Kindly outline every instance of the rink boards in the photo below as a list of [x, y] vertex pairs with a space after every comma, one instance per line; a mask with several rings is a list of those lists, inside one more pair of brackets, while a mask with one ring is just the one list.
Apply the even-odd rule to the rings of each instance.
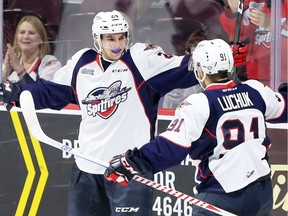
[[[31, 216], [36, 215], [42, 216], [59, 215], [66, 215], [68, 182], [69, 181], [70, 169], [73, 162], [73, 156], [63, 153], [59, 150], [39, 142], [30, 136], [20, 110], [16, 108], [11, 113], [4, 111], [3, 107], [0, 107], [0, 121], [1, 125], [0, 134], [0, 169], [1, 173], [0, 188], [0, 215], [27, 215]], [[268, 133], [272, 140], [272, 147], [270, 153], [270, 160], [272, 168], [273, 194], [274, 198], [273, 215], [281, 216], [287, 215], [288, 211], [287, 178], [287, 134], [288, 128], [286, 123], [279, 125], [268, 125]], [[44, 110], [38, 112], [38, 117], [43, 130], [47, 135], [56, 140], [74, 148], [78, 148], [78, 143], [77, 138], [80, 119], [80, 114], [78, 110], [70, 109], [66, 109], [61, 111]], [[155, 175], [155, 181], [166, 186], [188, 194], [193, 196], [192, 190], [195, 185], [194, 178], [195, 168], [191, 165], [191, 161], [188, 157], [178, 166]], [[154, 215], [171, 216], [189, 215], [192, 209], [190, 205], [167, 195], [161, 192], [155, 191], [153, 209]], [[174, 114], [174, 110], [159, 110], [158, 128], [158, 132], [164, 131]]]

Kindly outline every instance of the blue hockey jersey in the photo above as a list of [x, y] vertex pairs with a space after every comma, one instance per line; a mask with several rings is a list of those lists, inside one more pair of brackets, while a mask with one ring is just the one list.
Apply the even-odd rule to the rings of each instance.
[[198, 184], [196, 193], [201, 191], [210, 192], [231, 192], [236, 191], [259, 179], [269, 178], [270, 170], [267, 153], [272, 143], [266, 133], [266, 122], [277, 123], [282, 123], [287, 122], [287, 93], [283, 98], [282, 94], [273, 92], [270, 88], [255, 80], [249, 80], [245, 82], [237, 84], [231, 80], [224, 83], [213, 83], [206, 88], [203, 93], [190, 95], [176, 110], [175, 117], [171, 122], [166, 131], [157, 136], [155, 140], [140, 148], [139, 153], [139, 157], [148, 162], [155, 173], [178, 164], [188, 155], [192, 158], [194, 167], [196, 166], [195, 180]]

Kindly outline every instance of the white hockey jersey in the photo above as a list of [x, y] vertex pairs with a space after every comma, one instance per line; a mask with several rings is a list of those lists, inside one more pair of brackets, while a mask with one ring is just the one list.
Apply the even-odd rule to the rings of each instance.
[[[98, 159], [109, 162], [113, 156], [120, 154], [135, 146], [140, 147], [154, 138], [158, 104], [160, 97], [172, 90], [176, 88], [185, 88], [198, 84], [193, 72], [189, 71], [187, 66], [190, 56], [181, 56], [181, 57], [165, 54], [161, 48], [157, 46], [139, 43], [135, 43], [119, 60], [114, 62], [105, 70], [102, 64], [100, 55], [93, 49], [83, 49], [77, 52], [55, 75], [53, 82], [47, 82], [42, 80], [34, 84], [26, 85], [20, 85], [22, 90], [27, 89], [31, 91], [35, 101], [36, 109], [47, 108], [60, 109], [71, 102], [78, 103], [81, 109], [82, 117], [79, 130], [79, 146], [81, 153], [92, 156]], [[104, 168], [93, 164], [81, 158], [76, 158], [76, 162], [79, 168], [86, 172], [97, 174], [103, 174]]]
[[198, 184], [196, 188], [198, 192], [232, 192], [243, 188], [253, 182], [262, 179], [268, 179], [270, 176], [270, 167], [267, 153], [272, 143], [266, 133], [266, 121], [277, 123], [282, 123], [287, 122], [287, 92], [285, 96], [278, 93], [274, 93], [270, 88], [255, 80], [249, 80], [243, 83], [237, 84], [233, 81], [229, 81], [224, 83], [215, 83], [208, 86], [203, 93], [190, 95], [176, 110], [175, 117], [171, 122], [166, 131], [157, 136], [155, 140], [139, 149], [139, 157], [150, 164], [154, 172], [162, 170], [178, 164], [189, 154], [193, 161], [193, 165], [196, 166], [195, 180]]

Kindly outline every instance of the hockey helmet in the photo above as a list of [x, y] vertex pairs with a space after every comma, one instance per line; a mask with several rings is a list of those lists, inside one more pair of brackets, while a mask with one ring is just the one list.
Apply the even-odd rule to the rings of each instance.
[[191, 61], [189, 63], [189, 70], [193, 70], [196, 76], [196, 78], [198, 78], [197, 71], [199, 67], [204, 73], [210, 75], [214, 74], [218, 74], [220, 72], [227, 71], [229, 75], [232, 71], [234, 63], [233, 55], [230, 47], [228, 43], [221, 39], [214, 39], [212, 40], [205, 40], [198, 43], [194, 51], [193, 52]]
[[114, 11], [104, 12], [100, 12], [94, 17], [93, 22], [92, 29], [92, 33], [95, 49], [96, 47], [97, 52], [101, 53], [101, 35], [104, 34], [125, 33], [127, 33], [126, 50], [129, 48], [131, 41], [131, 34], [129, 30], [129, 25], [127, 21], [124, 17], [119, 11], [113, 10]]

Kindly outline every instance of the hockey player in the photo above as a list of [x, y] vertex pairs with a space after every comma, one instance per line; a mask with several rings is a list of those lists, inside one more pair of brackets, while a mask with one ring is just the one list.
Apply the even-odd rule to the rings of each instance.
[[[194, 180], [198, 183], [195, 189], [196, 198], [240, 216], [270, 215], [272, 208], [272, 186], [270, 178], [270, 168], [268, 160], [268, 151], [272, 143], [266, 133], [266, 121], [276, 123], [287, 122], [287, 84], [282, 85], [279, 93], [273, 92], [270, 88], [255, 80], [251, 80], [237, 84], [233, 81], [227, 80], [233, 65], [233, 58], [229, 45], [220, 39], [200, 41], [193, 53], [193, 61], [188, 65], [194, 71], [197, 78], [204, 89], [203, 93], [193, 94], [181, 103], [176, 110], [175, 117], [171, 122], [166, 131], [162, 133], [153, 140], [139, 149], [135, 148], [113, 158], [110, 163], [110, 167], [106, 169], [105, 174], [106, 178], [124, 185], [128, 184], [135, 174], [139, 175], [146, 174], [150, 172], [155, 173], [178, 164], [190, 155], [197, 170]], [[193, 206], [193, 216], [210, 215], [217, 215], [199, 206]]]
[[[18, 86], [8, 82], [4, 83], [4, 102], [9, 103], [18, 99], [20, 91], [30, 90], [34, 98], [36, 109], [48, 108], [61, 109], [69, 103], [79, 103], [82, 115], [82, 119], [79, 130], [79, 148], [80, 152], [108, 162], [113, 156], [135, 146], [140, 147], [154, 138], [158, 104], [160, 97], [176, 88], [185, 88], [199, 84], [194, 74], [188, 70], [189, 55], [180, 57], [167, 54], [158, 46], [140, 43], [136, 43], [131, 47], [131, 36], [128, 23], [122, 14], [117, 11], [101, 12], [96, 15], [93, 22], [92, 32], [96, 50], [88, 48], [78, 51], [67, 63], [63, 68], [56, 72], [53, 82], [41, 80], [34, 84]], [[69, 192], [68, 216], [92, 216], [127, 215], [127, 209], [131, 209], [139, 215], [149, 216], [152, 212], [152, 189], [135, 183], [128, 187], [123, 187], [106, 180], [103, 176], [105, 169], [80, 158], [76, 158], [76, 162], [72, 169]], [[146, 178], [152, 178], [153, 174], [147, 173]]]

